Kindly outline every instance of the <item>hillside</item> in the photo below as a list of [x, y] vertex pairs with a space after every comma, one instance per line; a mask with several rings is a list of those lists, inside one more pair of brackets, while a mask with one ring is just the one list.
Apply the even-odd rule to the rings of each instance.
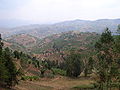
[[37, 38], [27, 34], [24, 34], [14, 35], [10, 37], [6, 38], [4, 42], [6, 44], [3, 46], [7, 47], [7, 46], [11, 48], [12, 50], [16, 50], [21, 51], [28, 53], [29, 52], [33, 54], [35, 56], [40, 59], [46, 58], [47, 59], [60, 61], [63, 60], [62, 55], [66, 54], [71, 50], [75, 50], [76, 52], [76, 50], [82, 53], [82, 54], [85, 53], [89, 52], [89, 51], [93, 50], [94, 46], [94, 44], [98, 39], [100, 35], [96, 33], [83, 32], [75, 31], [68, 31], [70, 32], [66, 32], [52, 35], [44, 38], [40, 40]]
[[[32, 52], [34, 53], [34, 57], [35, 56], [39, 59], [44, 59], [42, 60], [46, 59], [51, 61], [55, 61], [62, 62], [65, 56], [72, 50], [72, 51], [76, 51], [80, 53], [84, 56], [84, 54], [86, 55], [88, 53], [94, 50], [94, 45], [95, 43], [98, 39], [100, 35], [99, 35], [95, 33], [91, 33], [85, 32], [87, 33], [79, 32], [71, 31], [69, 32], [58, 34], [53, 35], [45, 38], [41, 40], [41, 42], [37, 45], [32, 48], [31, 51]], [[91, 55], [95, 52], [89, 54], [91, 54]]]
[[[7, 29], [7, 34], [8, 32], [9, 34], [10, 35], [6, 34], [6, 32], [2, 33], [4, 37], [5, 36], [8, 36], [18, 34], [23, 34], [23, 33], [27, 34], [32, 35], [39, 38], [45, 38], [47, 36], [60, 33], [62, 32], [66, 32], [74, 30], [74, 31], [89, 32], [93, 32], [102, 33], [103, 31], [106, 27], [111, 28], [109, 29], [113, 32], [117, 32], [115, 31], [116, 29], [118, 24], [120, 24], [120, 19], [101, 19], [94, 21], [85, 20], [81, 20], [77, 19], [79, 20], [68, 21], [52, 24], [46, 25], [48, 24], [44, 25], [35, 24], [31, 25], [23, 26], [12, 28]], [[0, 33], [4, 31], [4, 29], [2, 30], [0, 30]]]
[[17, 47], [18, 46], [25, 49], [29, 51], [31, 51], [35, 53], [39, 53], [49, 51], [55, 49], [67, 50], [74, 49], [79, 49], [83, 50], [88, 48], [86, 47], [92, 47], [92, 43], [94, 43], [97, 39], [98, 37], [99, 39], [99, 35], [98, 34], [93, 32], [94, 33], [84, 32], [74, 31], [71, 31], [62, 33], [56, 34], [54, 34], [50, 36], [48, 36], [42, 39], [39, 39], [35, 37], [28, 34], [21, 34], [15, 35], [5, 38], [4, 42], [6, 47], [8, 46], [9, 47], [13, 47], [13, 49], [14, 49], [13, 45]]
[[39, 41], [39, 39], [30, 35], [26, 34], [17, 34], [19, 35], [15, 35], [5, 38], [4, 44], [5, 42], [5, 47], [7, 47], [7, 46], [14, 50], [25, 51], [23, 52], [28, 52], [30, 48], [34, 47]]
[[8, 47], [12, 50], [16, 50], [20, 51], [27, 52], [26, 48], [23, 46], [16, 43], [11, 42], [9, 41], [3, 40], [4, 46], [4, 48]]
[[[42, 39], [39, 39], [35, 37], [28, 34], [23, 34], [13, 35], [9, 37], [2, 41], [0, 40], [1, 47], [2, 46], [4, 42], [4, 47], [9, 47], [14, 50], [12, 51], [7, 48], [3, 48], [2, 53], [2, 54], [4, 58], [0, 57], [1, 62], [3, 59], [4, 63], [0, 63], [2, 67], [6, 66], [7, 67], [6, 71], [12, 68], [9, 68], [14, 65], [14, 63], [17, 68], [14, 72], [17, 77], [16, 71], [20, 71], [19, 72], [17, 72], [22, 74], [19, 78], [19, 83], [15, 88], [14, 86], [15, 90], [23, 90], [44, 89], [48, 90], [49, 89], [64, 89], [66, 90], [73, 89], [89, 89], [93, 90], [100, 87], [96, 86], [98, 81], [100, 81], [100, 76], [98, 76], [102, 74], [105, 68], [105, 75], [107, 70], [107, 74], [112, 76], [111, 72], [115, 74], [118, 78], [119, 76], [119, 61], [118, 61], [120, 57], [119, 52], [120, 52], [119, 45], [119, 35], [112, 35], [108, 28], [106, 31], [102, 33], [101, 37], [100, 34], [93, 32], [87, 32], [73, 31], [63, 32], [58, 34], [54, 34], [46, 37]], [[116, 82], [120, 79], [113, 80], [114, 76], [110, 79], [114, 81], [113, 82], [110, 86], [111, 90], [117, 90], [119, 83], [117, 85]], [[109, 67], [106, 68], [107, 65], [109, 65], [113, 71], [109, 72]], [[1, 69], [2, 73], [1, 76], [4, 75], [4, 68], [3, 70]], [[9, 71], [8, 71], [11, 75], [13, 78], [13, 74]], [[107, 60], [110, 60], [112, 57], [112, 61], [108, 62]], [[76, 77], [76, 75], [77, 70], [79, 70], [79, 74], [78, 72]], [[109, 56], [106, 59], [105, 54]], [[95, 70], [97, 70], [101, 73], [96, 73], [98, 72]], [[114, 89], [113, 85], [115, 85], [115, 89]], [[16, 49], [19, 51], [13, 51], [16, 50]], [[75, 76], [72, 76], [72, 74], [75, 75]], [[118, 26], [118, 30], [120, 29]], [[111, 65], [109, 64], [107, 63], [111, 63]], [[104, 78], [104, 74], [102, 77]], [[11, 61], [11, 63], [8, 62]], [[6, 75], [8, 75], [7, 72]], [[29, 86], [32, 85], [32, 87]], [[106, 52], [107, 49], [107, 54]], [[104, 65], [105, 67], [102, 66]], [[116, 71], [114, 70], [117, 69]], [[72, 78], [75, 77], [77, 78]]]
[[57, 49], [58, 50], [64, 51], [67, 50], [72, 50], [70, 49], [77, 50], [82, 50], [80, 51], [88, 49], [93, 47], [94, 42], [99, 38], [99, 35], [95, 33], [91, 33], [87, 32], [86, 33], [84, 32], [80, 32], [76, 31], [78, 32], [73, 31], [69, 31], [69, 32], [57, 34], [55, 34], [51, 36], [49, 36], [41, 40], [41, 42], [32, 49], [33, 52], [38, 53], [45, 51], [43, 52], [49, 52], [53, 51]]

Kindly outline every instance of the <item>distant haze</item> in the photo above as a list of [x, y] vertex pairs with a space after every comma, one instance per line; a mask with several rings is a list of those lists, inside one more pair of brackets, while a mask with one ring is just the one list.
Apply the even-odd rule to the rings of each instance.
[[109, 19], [120, 18], [120, 0], [0, 0], [0, 27], [7, 27], [28, 24], [46, 24], [58, 22], [62, 21], [78, 19], [87, 20], [105, 19]]

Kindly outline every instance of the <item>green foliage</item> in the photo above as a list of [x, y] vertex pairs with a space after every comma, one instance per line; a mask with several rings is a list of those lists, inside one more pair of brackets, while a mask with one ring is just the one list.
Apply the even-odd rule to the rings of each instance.
[[100, 40], [101, 43], [109, 44], [109, 43], [114, 41], [113, 36], [112, 38], [111, 32], [107, 27], [106, 29], [102, 34]]
[[9, 77], [7, 81], [6, 79], [7, 84], [9, 87], [14, 85], [18, 83], [17, 76], [16, 74], [17, 70], [14, 64], [10, 55], [10, 51], [9, 48], [6, 48], [4, 52], [5, 64], [6, 67], [8, 71], [8, 77]]
[[[98, 51], [97, 55], [97, 59], [95, 63], [96, 67], [95, 65], [96, 72], [99, 77], [98, 84], [99, 89], [104, 90], [102, 89], [108, 90], [109, 86], [111, 86], [111, 82], [115, 82], [113, 81], [117, 80], [117, 78], [119, 75], [119, 66], [116, 60], [117, 56], [116, 57], [117, 53], [113, 51], [115, 50], [113, 48], [115, 47], [114, 43], [115, 45], [115, 41], [111, 33], [108, 28], [102, 33], [102, 34], [99, 41], [97, 42], [95, 46], [97, 51]], [[115, 80], [112, 79], [114, 78]]]
[[14, 57], [18, 59], [20, 58], [20, 56], [19, 52], [15, 50], [13, 53], [14, 53]]
[[117, 31], [119, 35], [120, 33], [120, 25], [119, 23]]
[[22, 75], [21, 80], [30, 80], [30, 81], [34, 80], [38, 80], [39, 78], [39, 76], [23, 76]]
[[54, 74], [59, 75], [66, 76], [66, 71], [64, 70], [58, 69], [60, 68], [52, 68], [52, 70]]
[[1, 40], [2, 40], [0, 36], [0, 46], [1, 46], [0, 49], [1, 47], [0, 52], [1, 52], [0, 57], [0, 84], [4, 84], [6, 86], [10, 88], [11, 87], [17, 84], [18, 84], [17, 74], [17, 70], [13, 62], [13, 60], [11, 56], [12, 56], [12, 53], [10, 49], [9, 48], [5, 48], [3, 51], [2, 45], [3, 47], [2, 41]]
[[8, 76], [8, 71], [4, 63], [5, 63], [4, 60], [4, 58], [2, 57], [0, 57], [0, 83], [5, 83], [6, 79], [7, 81], [9, 77]]
[[67, 76], [73, 77], [77, 77], [79, 74], [80, 76], [80, 74], [82, 71], [82, 61], [80, 60], [81, 58], [79, 54], [71, 53], [66, 59], [66, 72]]
[[88, 61], [88, 65], [90, 70], [92, 70], [94, 65], [94, 61], [92, 57], [90, 57]]
[[[42, 40], [39, 44], [40, 45], [36, 45], [33, 49], [32, 47], [32, 51], [35, 53], [39, 53], [38, 54], [40, 53], [48, 50], [51, 49], [54, 51], [64, 51], [72, 49], [77, 50], [81, 49], [79, 47], [87, 48], [92, 49], [94, 48], [94, 44], [98, 39], [100, 35], [98, 35], [95, 33], [84, 33], [86, 32], [82, 33], [83, 32], [79, 33], [75, 33], [71, 31], [72, 32], [62, 33], [63, 34], [59, 34], [58, 33], [59, 37], [55, 36], [57, 37], [53, 36], [55, 35], [47, 37], [43, 39]], [[48, 39], [52, 41], [45, 44], [44, 46], [44, 43], [42, 48], [38, 47], [39, 46], [43, 43], [47, 41], [45, 40]]]
[[117, 53], [120, 53], [120, 25], [118, 25], [117, 34], [115, 38], [115, 43], [114, 48]]
[[92, 57], [90, 57], [87, 59], [84, 58], [84, 76], [87, 77], [88, 75], [88, 74], [92, 73], [93, 68], [94, 64], [94, 61]]

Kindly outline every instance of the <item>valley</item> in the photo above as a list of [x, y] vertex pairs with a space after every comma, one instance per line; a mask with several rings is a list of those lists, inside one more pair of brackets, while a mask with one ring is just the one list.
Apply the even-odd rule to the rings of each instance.
[[0, 90], [120, 90], [120, 0], [0, 0]]
[[[120, 77], [119, 78], [120, 65], [119, 60], [120, 56], [119, 39], [119, 35], [120, 25], [116, 26], [119, 22], [119, 18], [115, 24], [111, 24], [109, 20], [101, 20], [93, 21], [92, 24], [94, 23], [96, 26], [92, 26], [90, 21], [83, 21], [79, 20], [73, 21], [68, 21], [60, 23], [54, 24], [54, 26], [49, 25], [49, 27], [45, 25], [41, 26], [37, 25], [29, 27], [30, 26], [25, 26], [21, 29], [20, 27], [11, 31], [7, 37], [3, 32], [4, 30], [1, 32], [4, 38], [0, 37], [0, 68], [3, 68], [0, 72], [2, 72], [0, 75], [0, 89], [5, 90], [13, 89], [18, 90], [97, 90], [95, 89], [102, 90], [118, 90], [120, 89], [119, 85], [119, 81]], [[90, 23], [91, 29], [86, 26], [87, 28], [84, 27], [84, 23], [89, 25]], [[115, 26], [110, 28], [104, 27], [104, 25]], [[97, 26], [95, 23], [97, 22], [101, 26]], [[96, 28], [100, 27], [100, 30], [96, 29]], [[80, 29], [79, 24], [82, 25]], [[102, 25], [101, 22], [105, 22]], [[73, 24], [74, 28], [71, 27]], [[109, 21], [110, 25], [107, 22]], [[6, 34], [9, 32], [5, 32]]]

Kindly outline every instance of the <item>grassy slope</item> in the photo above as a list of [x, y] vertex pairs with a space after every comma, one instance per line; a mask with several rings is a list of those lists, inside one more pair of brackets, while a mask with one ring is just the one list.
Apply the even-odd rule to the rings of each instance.
[[[81, 85], [88, 85], [94, 82], [93, 80], [86, 78], [83, 77], [74, 79], [66, 77], [60, 76], [56, 76], [56, 77], [51, 79], [45, 78], [43, 78], [38, 81], [28, 81], [22, 82], [16, 87], [19, 88], [20, 90], [69, 90], [76, 86]], [[22, 89], [20, 89], [21, 87]], [[23, 88], [24, 86], [24, 89]]]

